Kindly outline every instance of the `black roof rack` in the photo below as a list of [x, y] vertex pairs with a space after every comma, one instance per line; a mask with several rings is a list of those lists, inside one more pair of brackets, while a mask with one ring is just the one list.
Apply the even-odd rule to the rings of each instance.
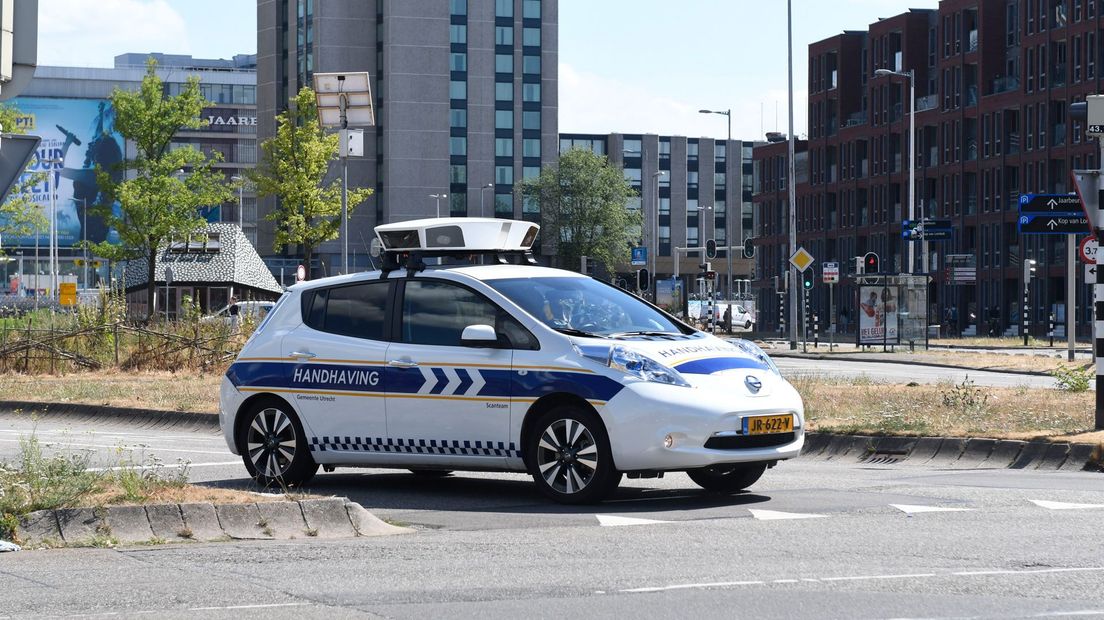
[[489, 259], [496, 264], [533, 265], [540, 265], [533, 256], [531, 250], [459, 250], [407, 249], [405, 250], [385, 250], [382, 254], [382, 263], [381, 272], [384, 277], [393, 271], [404, 268], [411, 274], [423, 271], [427, 266], [424, 259], [429, 258], [447, 258], [460, 259], [461, 262], [453, 264], [478, 264], [476, 258]]

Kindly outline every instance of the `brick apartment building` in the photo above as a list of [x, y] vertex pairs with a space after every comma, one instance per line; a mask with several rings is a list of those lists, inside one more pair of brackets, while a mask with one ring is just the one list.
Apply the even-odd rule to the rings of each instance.
[[[1018, 324], [1023, 292], [1023, 258], [1038, 260], [1036, 279], [1031, 283], [1029, 317], [1037, 322], [1036, 334], [1045, 332], [1045, 316], [1066, 301], [1066, 235], [1020, 235], [1016, 229], [1020, 194], [1070, 192], [1070, 170], [1098, 167], [1096, 143], [1085, 138], [1083, 124], [1068, 117], [1069, 104], [1101, 91], [1102, 5], [1095, 0], [943, 0], [935, 10], [914, 10], [874, 23], [865, 31], [849, 31], [809, 45], [808, 141], [798, 146], [809, 162], [807, 178], [797, 176], [797, 240], [820, 261], [837, 261], [847, 275], [851, 258], [872, 251], [880, 255], [883, 273], [909, 272], [907, 241], [902, 240], [902, 220], [908, 218], [909, 79], [875, 74], [877, 69], [914, 73], [916, 90], [916, 215], [951, 219], [953, 239], [929, 242], [931, 323], [938, 322], [954, 307], [959, 331], [970, 328], [972, 314], [984, 322], [994, 306], [999, 310], [1001, 330]], [[788, 248], [785, 142], [755, 148], [755, 195], [759, 252], [757, 269], [761, 308], [778, 307], [773, 277], [784, 269]], [[970, 254], [976, 258], [976, 284], [949, 283], [943, 269], [947, 254]], [[837, 288], [838, 308], [852, 308], [856, 288], [845, 274]], [[826, 286], [814, 286], [812, 303], [823, 318], [829, 313]], [[1087, 287], [1077, 284], [1078, 323], [1088, 326]], [[765, 328], [778, 327], [778, 313], [762, 312], [759, 323]], [[915, 241], [916, 273], [922, 264], [920, 243]]]

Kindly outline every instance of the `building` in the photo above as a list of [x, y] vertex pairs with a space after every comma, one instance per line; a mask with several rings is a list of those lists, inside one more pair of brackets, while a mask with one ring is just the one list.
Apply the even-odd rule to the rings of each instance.
[[[354, 210], [350, 224], [350, 264], [359, 270], [368, 267], [367, 245], [376, 224], [436, 216], [495, 216], [534, 219], [540, 216], [535, 207], [525, 208], [514, 192], [514, 182], [534, 174], [557, 157], [558, 6], [556, 0], [454, 0], [435, 2], [316, 2], [312, 0], [258, 0], [258, 86], [259, 134], [262, 141], [275, 133], [274, 118], [302, 86], [311, 86], [313, 73], [368, 71], [376, 109], [376, 126], [365, 131], [364, 158], [350, 158], [348, 169], [349, 186], [374, 188], [375, 194]], [[320, 262], [312, 267], [316, 274], [333, 274], [341, 252], [337, 239], [319, 248]], [[295, 247], [265, 259], [273, 270], [298, 264]], [[262, 220], [258, 247], [266, 254], [273, 245], [273, 223]], [[275, 201], [261, 202], [260, 218], [274, 209]]]
[[[102, 241], [111, 237], [102, 219], [87, 212], [100, 196], [94, 173], [97, 165], [105, 168], [134, 155], [134, 144], [128, 144], [114, 128], [114, 111], [109, 100], [114, 89], [137, 89], [146, 72], [145, 59], [151, 55], [160, 62], [157, 71], [170, 95], [178, 94], [190, 76], [199, 76], [201, 92], [213, 105], [202, 112], [208, 124], [200, 129], [177, 132], [172, 144], [190, 144], [208, 154], [218, 153], [223, 160], [214, 166], [229, 178], [239, 177], [256, 163], [256, 100], [254, 55], [242, 55], [230, 60], [209, 60], [162, 54], [124, 54], [116, 57], [113, 68], [56, 67], [39, 65], [30, 84], [11, 103], [21, 111], [19, 121], [25, 131], [42, 137], [33, 171], [48, 171], [47, 180], [33, 189], [34, 198], [48, 217], [56, 206], [60, 280], [77, 282], [81, 288], [92, 286], [108, 275], [108, 263], [86, 259], [85, 252], [75, 246], [83, 240]], [[38, 235], [3, 239], [6, 254], [20, 256], [24, 267], [22, 282], [13, 284], [12, 293], [25, 294], [36, 286], [44, 295], [52, 280], [49, 274], [49, 233], [45, 229]], [[205, 214], [209, 221], [242, 222], [247, 236], [255, 240], [255, 202], [251, 191], [242, 191], [239, 199], [224, 205], [212, 205]], [[0, 269], [8, 269], [6, 281], [15, 276], [14, 263], [2, 263]]]
[[[627, 179], [639, 195], [629, 207], [644, 210], [643, 241], [649, 256], [648, 268], [661, 280], [675, 274], [675, 248], [701, 248], [712, 238], [718, 247], [737, 246], [753, 234], [752, 192], [752, 142], [644, 134], [564, 134], [560, 135], [560, 152], [575, 148], [584, 148], [608, 157], [612, 163], [623, 168]], [[703, 251], [689, 252], [678, 252], [678, 274], [689, 283], [693, 282], [706, 259]], [[753, 262], [735, 251], [731, 261], [733, 281], [746, 281], [752, 277]], [[718, 290], [726, 293], [729, 259], [724, 250], [718, 250], [716, 258], [709, 262], [718, 276]], [[658, 251], [651, 230], [656, 227], [655, 213], [658, 213]]]
[[[929, 242], [929, 315], [933, 323], [954, 316], [950, 331], [972, 333], [980, 317], [999, 316], [999, 331], [1015, 331], [1023, 307], [1024, 258], [1038, 260], [1037, 276], [1030, 282], [1028, 318], [1043, 327], [1049, 313], [1064, 314], [1067, 236], [1018, 234], [1018, 207], [1021, 194], [1070, 192], [1070, 170], [1098, 167], [1095, 145], [1086, 140], [1082, 123], [1069, 119], [1069, 105], [1101, 90], [1101, 8], [1095, 0], [943, 0], [936, 10], [914, 10], [873, 23], [864, 31], [850, 31], [809, 45], [808, 179], [797, 187], [797, 238], [819, 261], [838, 261], [845, 275], [836, 291], [845, 308], [856, 293], [845, 271], [850, 258], [874, 251], [880, 256], [883, 272], [919, 272], [923, 267], [922, 244], [913, 241], [916, 264], [908, 265], [908, 243], [902, 239], [902, 220], [909, 219], [909, 148], [916, 149], [914, 218], [925, 216], [952, 220], [952, 239]], [[756, 201], [762, 227], [785, 200], [758, 179]], [[761, 243], [783, 250], [768, 254], [770, 261], [786, 260], [786, 225], [760, 230]], [[914, 73], [916, 90], [916, 145], [909, 147], [909, 78], [880, 72]], [[976, 279], [949, 277], [947, 256], [967, 257], [976, 264]], [[756, 161], [765, 176], [777, 146], [757, 148]], [[823, 318], [830, 313], [822, 286], [813, 291], [813, 303]], [[1077, 287], [1079, 317], [1089, 320], [1084, 287]], [[785, 263], [763, 268], [766, 276]], [[772, 282], [760, 280], [765, 296]]]

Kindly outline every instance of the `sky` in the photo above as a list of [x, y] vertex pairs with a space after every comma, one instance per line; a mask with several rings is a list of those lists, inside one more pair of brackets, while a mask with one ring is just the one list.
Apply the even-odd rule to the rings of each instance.
[[[559, 0], [559, 129], [561, 133], [640, 133], [725, 138], [727, 127], [725, 115], [699, 114], [698, 109], [731, 110], [733, 139], [761, 140], [764, 131], [788, 130], [786, 3], [774, 0]], [[129, 52], [183, 53], [202, 58], [230, 58], [235, 54], [256, 52], [256, 4], [254, 0], [40, 0], [39, 64], [69, 66], [112, 66], [114, 55]], [[936, 8], [938, 0], [793, 0], [793, 31], [795, 126], [797, 135], [805, 134], [807, 45], [847, 30], [865, 30], [870, 23], [917, 8]]]

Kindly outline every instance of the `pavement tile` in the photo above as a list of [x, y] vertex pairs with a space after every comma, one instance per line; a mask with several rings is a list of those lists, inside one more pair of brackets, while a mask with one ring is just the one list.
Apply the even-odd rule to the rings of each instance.
[[150, 527], [154, 537], [169, 541], [188, 540], [180, 535], [185, 527], [179, 504], [157, 504], [145, 506], [145, 508]]
[[325, 499], [305, 500], [300, 501], [308, 527], [320, 538], [351, 538], [356, 536], [356, 532], [353, 527], [344, 506], [345, 502], [344, 498], [329, 498]]
[[103, 519], [101, 510], [92, 508], [55, 509], [55, 512], [63, 539], [67, 544], [82, 543], [88, 543], [98, 537], [104, 537], [112, 535]]
[[30, 513], [20, 518], [17, 533], [19, 540], [28, 545], [35, 545], [46, 543], [62, 541], [61, 531], [54, 510], [42, 510]]
[[[955, 466], [959, 468], [977, 468], [984, 467], [989, 456], [998, 443], [999, 440], [983, 438], [972, 438], [967, 440], [965, 448]], [[993, 467], [996, 465], [988, 465], [988, 467]]]
[[989, 468], [1008, 468], [1019, 456], [1027, 442], [1019, 440], [999, 440], [997, 444], [993, 449], [983, 466]]
[[143, 506], [113, 506], [106, 509], [105, 522], [110, 531], [112, 536], [120, 542], [143, 542], [148, 541], [154, 536], [145, 510]]
[[274, 538], [281, 539], [307, 538], [307, 527], [301, 507], [298, 502], [260, 502], [256, 504], [261, 522], [271, 531]]
[[1039, 462], [1036, 468], [1046, 470], [1054, 470], [1059, 469], [1066, 459], [1071, 446], [1067, 443], [1059, 443], [1050, 443]]
[[1049, 444], [1042, 442], [1025, 442], [1023, 448], [1017, 458], [1013, 461], [1009, 467], [1015, 469], [1035, 469], [1046, 452]]
[[1059, 468], [1061, 471], [1082, 471], [1089, 464], [1094, 452], [1099, 447], [1095, 444], [1075, 443], [1070, 446], [1070, 451], [1065, 461]]
[[185, 532], [191, 535], [183, 537], [199, 541], [205, 541], [223, 539], [226, 535], [219, 524], [213, 503], [190, 503], [186, 504], [179, 504], [184, 523]]
[[215, 507], [219, 522], [224, 533], [234, 539], [270, 539], [274, 537], [260, 525], [261, 519], [259, 511], [256, 504], [223, 504]]

